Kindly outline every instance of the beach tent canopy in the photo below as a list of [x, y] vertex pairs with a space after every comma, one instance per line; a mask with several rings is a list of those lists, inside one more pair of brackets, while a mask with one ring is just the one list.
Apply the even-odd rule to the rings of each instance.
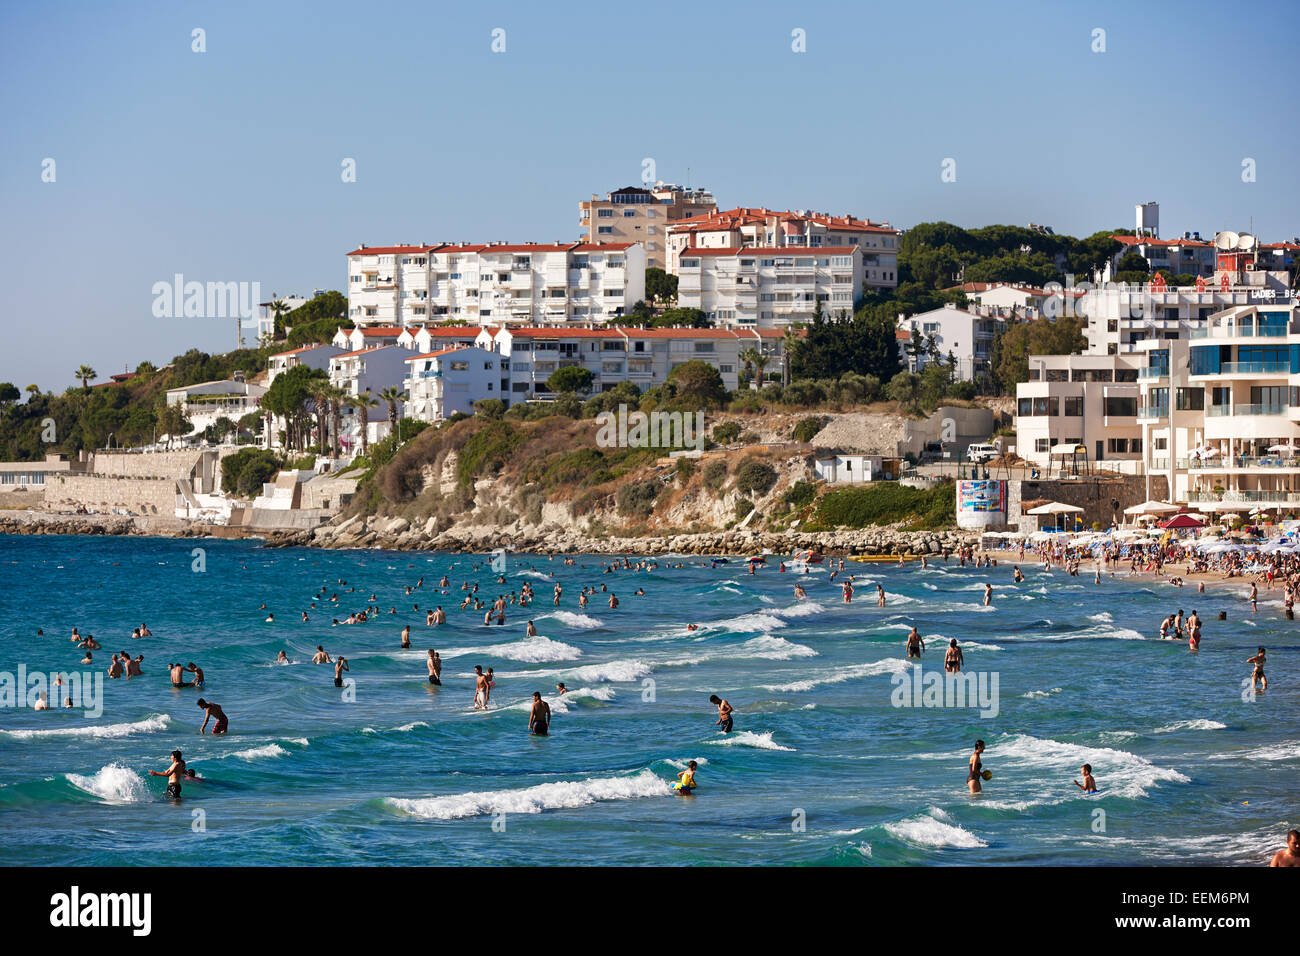
[[1087, 448], [1085, 445], [1072, 443], [1065, 443], [1052, 446], [1050, 451], [1050, 455], [1087, 455]]
[[1042, 515], [1075, 513], [1079, 513], [1083, 512], [1083, 508], [1070, 505], [1058, 502], [1050, 502], [1044, 505], [1030, 509], [1025, 513], [1029, 515]]
[[1205, 523], [1190, 514], [1183, 513], [1174, 516], [1160, 526], [1165, 529], [1195, 529], [1204, 527]]
[[1150, 500], [1123, 510], [1125, 515], [1151, 515], [1173, 513], [1180, 510], [1178, 506], [1165, 502]]

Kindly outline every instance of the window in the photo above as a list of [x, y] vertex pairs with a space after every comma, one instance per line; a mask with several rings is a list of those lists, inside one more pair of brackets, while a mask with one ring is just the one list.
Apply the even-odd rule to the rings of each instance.
[[1109, 438], [1107, 441], [1107, 449], [1109, 453], [1127, 454], [1129, 449], [1129, 439], [1125, 438]]
[[1081, 397], [1068, 397], [1064, 398], [1064, 415], [1067, 417], [1082, 417], [1084, 413], [1084, 399]]
[[1035, 440], [1035, 452], [1041, 454], [1050, 453], [1051, 442], [1050, 438], [1040, 438]]
[[1116, 397], [1108, 396], [1104, 398], [1105, 409], [1104, 414], [1108, 416], [1127, 417], [1134, 417], [1137, 413], [1137, 397]]
[[603, 208], [598, 210], [598, 218], [613, 218], [613, 209], [608, 209]]
[[598, 234], [603, 235], [612, 234], [613, 230], [613, 226], [598, 226]]
[[1200, 388], [1178, 388], [1175, 395], [1176, 409], [1180, 411], [1189, 410], [1204, 410], [1205, 390]]

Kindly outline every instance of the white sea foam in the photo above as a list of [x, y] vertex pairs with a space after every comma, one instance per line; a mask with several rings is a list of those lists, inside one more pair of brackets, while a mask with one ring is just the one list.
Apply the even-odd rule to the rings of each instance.
[[[995, 742], [986, 753], [986, 763], [1031, 769], [1038, 773], [1017, 773], [1016, 778], [1034, 777], [1033, 782], [1018, 787], [1029, 805], [1062, 802], [1059, 777], [1063, 773], [1076, 772], [1083, 763], [1091, 764], [1103, 795], [1136, 798], [1148, 797], [1148, 788], [1161, 783], [1189, 783], [1191, 779], [1176, 770], [1159, 767], [1142, 757], [1120, 749], [1083, 746], [1020, 734]], [[1035, 792], [1023, 793], [1028, 788], [1037, 788]]]
[[230, 756], [248, 760], [268, 758], [288, 755], [289, 752], [277, 744], [271, 743], [266, 745], [245, 750], [233, 752]]
[[450, 649], [442, 651], [442, 657], [448, 659], [472, 655], [486, 656], [527, 663], [545, 663], [576, 660], [582, 656], [582, 651], [576, 647], [540, 635], [519, 641], [486, 646]]
[[[582, 687], [569, 690], [564, 695], [556, 694], [552, 696], [543, 695], [542, 699], [549, 705], [553, 713], [563, 714], [569, 712], [569, 705], [583, 699], [590, 700], [608, 701], [614, 698], [616, 692], [611, 688], [606, 687], [594, 688]], [[532, 698], [528, 697], [501, 709], [506, 710], [530, 711], [533, 703]]]
[[1152, 733], [1171, 733], [1186, 730], [1212, 730], [1225, 729], [1227, 725], [1219, 722], [1207, 719], [1194, 719], [1178, 721], [1156, 729]]
[[67, 780], [77, 788], [106, 802], [117, 804], [151, 802], [153, 798], [143, 778], [125, 766], [115, 763], [103, 767], [97, 772], [90, 776], [69, 773], [65, 775]]
[[773, 612], [780, 617], [788, 619], [812, 616], [826, 612], [826, 608], [821, 604], [815, 601], [804, 601]]
[[976, 835], [956, 824], [948, 814], [937, 808], [930, 808], [927, 813], [901, 821], [885, 824], [884, 829], [897, 838], [916, 845], [931, 847], [949, 847], [969, 849], [987, 847], [987, 843]]
[[671, 795], [671, 789], [662, 779], [648, 769], [629, 777], [591, 778], [580, 781], [563, 781], [514, 790], [471, 792], [453, 795], [412, 799], [388, 798], [384, 801], [400, 811], [421, 819], [441, 820], [460, 819], [501, 812], [537, 814], [549, 810], [580, 808], [597, 802]]
[[1088, 615], [1088, 619], [1100, 623], [1113, 623], [1114, 619], [1110, 613], [1106, 612], [1101, 612], [1096, 614]]
[[165, 714], [155, 714], [143, 720], [129, 723], [83, 725], [68, 727], [33, 730], [0, 730], [0, 735], [19, 740], [72, 737], [83, 737], [107, 739], [121, 738], [135, 734], [151, 733], [167, 729], [170, 718]]
[[757, 734], [746, 731], [742, 731], [728, 734], [718, 739], [707, 741], [707, 743], [716, 745], [745, 746], [768, 750], [791, 752], [795, 752], [795, 748], [787, 747], [776, 743], [773, 739], [773, 735], [770, 731]]
[[1033, 699], [1041, 699], [1049, 697], [1054, 694], [1062, 692], [1063, 688], [1057, 687], [1049, 690], [1037, 690], [1031, 691], [1022, 695], [1023, 697]]
[[550, 581], [554, 580], [551, 574], [528, 569], [516, 572], [515, 577], [521, 576]]
[[707, 630], [720, 631], [766, 631], [786, 627], [786, 621], [777, 616], [777, 612], [754, 612], [716, 622], [705, 626]]
[[809, 691], [821, 685], [840, 683], [851, 680], [888, 673], [899, 673], [910, 667], [907, 660], [895, 658], [864, 664], [848, 665], [813, 677], [783, 685], [758, 685], [763, 689], [780, 693]]
[[591, 629], [601, 627], [601, 621], [586, 614], [572, 612], [564, 610], [557, 610], [539, 616], [538, 619], [553, 618], [559, 621], [567, 627], [582, 629]]

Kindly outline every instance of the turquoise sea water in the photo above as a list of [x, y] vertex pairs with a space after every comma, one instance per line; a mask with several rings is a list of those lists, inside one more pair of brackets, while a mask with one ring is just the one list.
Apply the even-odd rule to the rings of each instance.
[[[1036, 864], [1259, 864], [1283, 845], [1285, 829], [1299, 825], [1300, 640], [1270, 591], [1252, 617], [1239, 588], [1200, 595], [1146, 579], [1073, 577], [1026, 567], [1027, 582], [1012, 586], [1010, 560], [992, 569], [847, 564], [858, 591], [848, 607], [825, 567], [803, 576], [809, 601], [793, 599], [794, 574], [659, 556], [660, 570], [601, 574], [604, 556], [579, 557], [580, 568], [541, 556], [509, 555], [504, 586], [481, 555], [260, 549], [256, 543], [132, 538], [0, 537], [0, 598], [4, 604], [0, 671], [87, 671], [68, 637], [73, 626], [103, 642], [94, 669], [103, 671], [115, 649], [144, 655], [144, 677], [104, 681], [103, 715], [89, 720], [80, 710], [0, 708], [0, 864]], [[940, 669], [947, 639], [961, 640], [968, 670], [998, 676], [997, 717], [964, 707], [895, 707], [892, 675], [905, 669], [904, 636], [914, 622], [927, 642], [926, 669]], [[482, 612], [459, 611], [462, 581], [478, 582], [484, 601], [530, 581], [538, 598], [530, 609], [510, 608], [505, 627], [482, 625]], [[1152, 639], [1160, 617], [1181, 606], [1206, 620], [1202, 651]], [[162, 798], [165, 781], [146, 772], [166, 767], [175, 747], [208, 782], [188, 785], [179, 804]], [[350, 658], [355, 701], [333, 686], [333, 668], [308, 663], [317, 644]], [[1243, 701], [1244, 659], [1266, 644], [1270, 691]], [[965, 792], [966, 761], [977, 736], [988, 742], [983, 764], [995, 774], [979, 798]], [[199, 736], [198, 695], [220, 702], [232, 720], [229, 737]], [[540, 689], [556, 711], [549, 739], [528, 736], [526, 701]], [[195, 660], [207, 673], [204, 691], [171, 689], [166, 664]], [[496, 668], [492, 709], [473, 711], [473, 664]], [[672, 797], [668, 785], [689, 758], [700, 762], [696, 795]], [[716, 691], [736, 706], [735, 731], [719, 735], [708, 696]], [[332, 627], [329, 620], [363, 608], [372, 592], [383, 612], [369, 623]], [[576, 601], [584, 583], [616, 592], [622, 606], [611, 611], [600, 594], [581, 612]], [[443, 687], [427, 684], [424, 656], [434, 646], [444, 656]], [[1086, 797], [1070, 783], [1089, 761], [1103, 792]], [[439, 603], [449, 624], [426, 628], [423, 611]], [[411, 624], [413, 649], [399, 650], [401, 624]], [[984, 582], [995, 584], [994, 609], [981, 607]], [[299, 617], [327, 581], [326, 603]], [[206, 571], [193, 571], [193, 548], [205, 549]], [[561, 609], [551, 606], [554, 581], [565, 586]], [[889, 592], [887, 607], [875, 607], [876, 582]], [[523, 639], [530, 617], [543, 638]], [[142, 621], [154, 637], [129, 638]], [[273, 665], [282, 648], [295, 663]], [[572, 690], [557, 701], [557, 680]]]

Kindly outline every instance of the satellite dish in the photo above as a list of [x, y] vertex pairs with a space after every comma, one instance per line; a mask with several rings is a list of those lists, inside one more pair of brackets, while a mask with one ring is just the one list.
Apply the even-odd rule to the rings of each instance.
[[1241, 234], [1238, 236], [1237, 249], [1247, 251], [1252, 249], [1257, 245], [1258, 241], [1255, 236], [1248, 234]]
[[1220, 250], [1226, 251], [1236, 249], [1239, 237], [1235, 232], [1227, 231], [1216, 234], [1215, 240], [1215, 246]]

